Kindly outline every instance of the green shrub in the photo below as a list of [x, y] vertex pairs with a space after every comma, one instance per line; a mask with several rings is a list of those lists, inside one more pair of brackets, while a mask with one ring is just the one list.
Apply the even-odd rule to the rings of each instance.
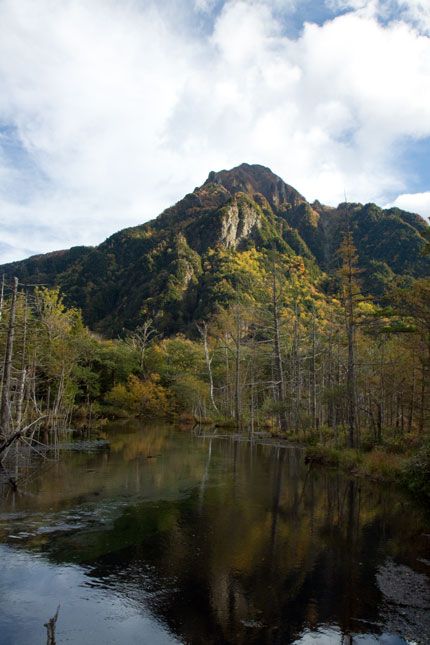
[[329, 465], [338, 466], [340, 461], [340, 454], [338, 450], [318, 444], [310, 446], [306, 449], [305, 458], [307, 462], [320, 463]]
[[421, 448], [416, 455], [407, 460], [402, 470], [402, 479], [405, 485], [413, 492], [430, 498], [430, 441], [427, 441]]
[[360, 453], [356, 450], [352, 449], [343, 449], [340, 453], [340, 464], [341, 468], [348, 471], [355, 470], [361, 461], [361, 457]]
[[365, 454], [364, 459], [363, 468], [364, 472], [369, 474], [377, 478], [389, 479], [392, 480], [397, 478], [399, 473], [401, 470], [404, 460], [401, 455], [387, 451], [386, 447], [377, 446], [370, 452]]
[[365, 432], [364, 432], [361, 437], [360, 444], [361, 450], [364, 452], [369, 452], [374, 448], [376, 441], [373, 433]]
[[385, 451], [394, 454], [404, 454], [406, 450], [406, 447], [404, 442], [401, 438], [397, 437], [392, 437], [384, 440], [383, 443], [383, 447]]

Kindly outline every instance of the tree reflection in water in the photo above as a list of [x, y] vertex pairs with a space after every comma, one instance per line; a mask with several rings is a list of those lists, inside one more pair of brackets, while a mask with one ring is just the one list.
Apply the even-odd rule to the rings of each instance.
[[[345, 642], [355, 633], [360, 643], [377, 642], [378, 635], [390, 630], [393, 636], [384, 636], [384, 643], [406, 642], [394, 637], [396, 631], [418, 642], [430, 642], [429, 606], [420, 606], [420, 611], [407, 610], [407, 621], [395, 621], [411, 598], [403, 594], [387, 608], [387, 577], [380, 576], [390, 562], [398, 564], [396, 583], [400, 590], [411, 572], [421, 575], [421, 596], [428, 577], [428, 520], [417, 507], [394, 491], [305, 465], [301, 448], [261, 444], [224, 438], [196, 436], [166, 427], [155, 426], [130, 432], [115, 428], [110, 434], [110, 450], [94, 454], [72, 453], [31, 487], [31, 501], [25, 496], [15, 500], [14, 518], [1, 528], [5, 542], [14, 521], [22, 529], [28, 522], [61, 526], [48, 537], [38, 530], [20, 542], [29, 550], [36, 548], [54, 563], [73, 562], [86, 567], [89, 584], [101, 585], [156, 616], [184, 643], [278, 643]], [[73, 531], [63, 517], [76, 517]], [[5, 500], [4, 511], [11, 510], [10, 501]]]

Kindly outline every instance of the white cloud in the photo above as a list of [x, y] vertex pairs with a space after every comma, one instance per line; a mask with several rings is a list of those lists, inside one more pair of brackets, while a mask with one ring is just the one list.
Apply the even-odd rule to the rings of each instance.
[[[384, 26], [377, 21], [383, 2], [341, 1], [351, 11], [320, 26], [308, 23], [297, 40], [286, 38], [280, 16], [272, 13], [281, 2], [230, 0], [217, 12], [207, 38], [195, 25], [196, 14], [209, 13], [218, 4], [210, 0], [183, 0], [180, 16], [150, 1], [66, 0], [58, 4], [52, 0], [0, 0], [0, 121], [13, 128], [19, 139], [14, 143], [27, 164], [6, 153], [4, 137], [0, 136], [0, 222], [3, 242], [17, 248], [17, 255], [98, 242], [117, 229], [147, 220], [204, 181], [209, 170], [231, 167], [243, 161], [266, 164], [310, 199], [317, 198], [332, 205], [347, 199], [385, 203], [396, 194], [408, 192], [407, 180], [392, 154], [396, 143], [408, 136], [413, 140], [430, 135], [430, 39], [402, 20], [395, 20]], [[401, 15], [418, 24], [420, 1], [402, 2]]]
[[427, 0], [326, 0], [326, 4], [333, 9], [340, 11], [351, 10], [357, 12], [361, 15], [367, 17], [378, 18], [384, 21], [403, 21], [411, 23], [413, 26], [424, 34], [430, 35], [430, 5]]
[[392, 202], [386, 205], [386, 209], [394, 206], [407, 211], [418, 213], [427, 218], [430, 219], [430, 192], [423, 192], [425, 193], [405, 194], [401, 194]]
[[195, 0], [194, 5], [197, 11], [206, 12], [210, 12], [216, 5], [217, 0]]
[[403, 16], [414, 24], [424, 33], [430, 36], [430, 5], [427, 0], [399, 0], [399, 5], [403, 12]]

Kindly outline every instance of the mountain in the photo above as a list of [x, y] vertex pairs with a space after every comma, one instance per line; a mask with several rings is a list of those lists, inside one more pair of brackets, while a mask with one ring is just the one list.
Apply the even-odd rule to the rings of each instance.
[[82, 308], [85, 323], [111, 337], [136, 326], [147, 316], [157, 319], [158, 327], [166, 333], [184, 331], [197, 320], [245, 295], [252, 294], [260, 275], [266, 274], [274, 251], [284, 268], [282, 280], [287, 281], [293, 270], [319, 290], [333, 289], [339, 264], [338, 250], [347, 229], [351, 231], [358, 254], [363, 289], [378, 297], [393, 280], [406, 283], [415, 277], [430, 275], [430, 259], [419, 255], [424, 243], [421, 234], [429, 226], [420, 216], [394, 208], [384, 210], [373, 204], [342, 203], [336, 208], [324, 206], [317, 201], [311, 204], [298, 192], [264, 166], [242, 164], [230, 171], [210, 172], [206, 182], [150, 222], [119, 231], [97, 247], [79, 247], [38, 256], [1, 266], [0, 271], [8, 276], [16, 275], [21, 282], [60, 286], [68, 304]]

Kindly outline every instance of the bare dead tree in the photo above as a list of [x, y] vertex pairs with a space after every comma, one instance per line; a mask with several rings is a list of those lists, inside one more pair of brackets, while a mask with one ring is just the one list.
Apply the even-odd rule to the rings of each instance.
[[0, 319], [2, 318], [3, 310], [4, 294], [5, 278], [5, 274], [2, 275], [2, 280], [0, 292]]
[[4, 364], [0, 411], [0, 429], [4, 437], [6, 437], [9, 431], [10, 419], [9, 400], [10, 396], [11, 374], [12, 359], [15, 328], [15, 323], [16, 305], [18, 289], [18, 278], [14, 277], [14, 282], [11, 306], [7, 339]]
[[273, 336], [275, 365], [277, 380], [278, 398], [280, 405], [280, 412], [279, 416], [280, 422], [280, 428], [282, 432], [287, 432], [287, 422], [286, 413], [284, 408], [285, 404], [285, 387], [281, 352], [281, 348], [279, 328], [279, 309], [277, 283], [277, 278], [275, 266], [273, 266], [272, 302], [273, 312], [274, 338]]
[[240, 413], [240, 366], [241, 338], [241, 317], [240, 304], [239, 301], [236, 305], [236, 336], [235, 340], [236, 348], [236, 362], [235, 385], [235, 420], [238, 427], [240, 427], [240, 420], [241, 422]]
[[148, 319], [140, 326], [139, 326], [133, 331], [129, 333], [126, 342], [138, 352], [139, 356], [139, 365], [141, 372], [143, 372], [144, 366], [144, 361], [145, 353], [152, 335], [153, 336], [157, 333], [152, 324], [153, 323], [152, 319]]
[[24, 317], [23, 337], [22, 342], [21, 371], [18, 386], [18, 395], [16, 403], [16, 423], [18, 428], [22, 425], [22, 412], [27, 373], [26, 364], [26, 348], [27, 334], [28, 312], [28, 301], [26, 296], [25, 300]]
[[213, 358], [209, 356], [207, 337], [208, 335], [207, 324], [204, 320], [201, 324], [197, 323], [196, 322], [196, 326], [202, 338], [204, 347], [206, 365], [207, 367], [209, 380], [210, 392], [210, 399], [213, 407], [218, 414], [219, 412], [214, 399], [214, 393], [213, 378], [212, 374], [211, 365]]

